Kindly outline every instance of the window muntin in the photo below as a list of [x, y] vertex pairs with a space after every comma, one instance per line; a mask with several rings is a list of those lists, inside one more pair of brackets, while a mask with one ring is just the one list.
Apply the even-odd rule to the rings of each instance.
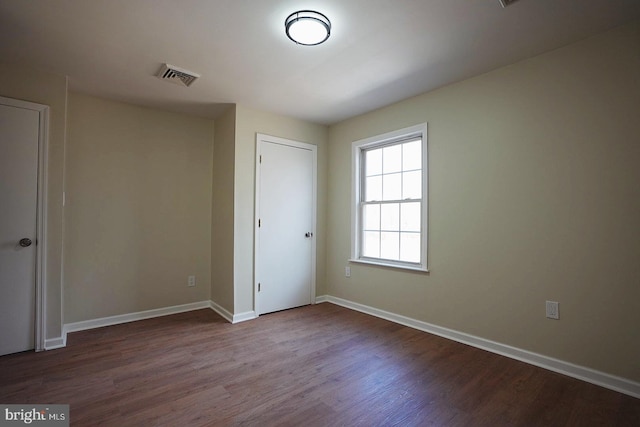
[[352, 237], [352, 261], [389, 265], [426, 271], [426, 125], [420, 126], [354, 143], [354, 169], [355, 173], [354, 210]]

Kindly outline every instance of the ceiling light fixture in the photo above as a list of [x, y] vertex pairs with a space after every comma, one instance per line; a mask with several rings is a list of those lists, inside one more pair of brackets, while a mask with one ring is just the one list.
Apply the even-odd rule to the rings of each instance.
[[285, 30], [288, 37], [294, 42], [298, 44], [308, 46], [319, 45], [329, 38], [331, 30], [331, 24], [328, 18], [321, 13], [309, 10], [302, 10], [293, 13], [286, 18], [285, 23]]

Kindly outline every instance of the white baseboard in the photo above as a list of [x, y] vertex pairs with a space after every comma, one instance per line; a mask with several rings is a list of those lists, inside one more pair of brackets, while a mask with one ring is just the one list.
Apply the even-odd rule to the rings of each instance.
[[174, 314], [206, 308], [211, 308], [210, 300], [174, 306], [155, 309], [137, 312], [100, 318], [65, 324], [63, 328], [63, 333], [65, 337], [67, 333], [108, 326], [146, 319], [164, 316]]
[[230, 323], [233, 323], [233, 316], [230, 312], [220, 305], [213, 301], [209, 301], [210, 303], [210, 308]]
[[238, 323], [246, 321], [255, 319], [258, 317], [255, 311], [250, 311], [246, 312], [237, 314], [234, 314], [233, 317], [232, 323]]
[[543, 368], [635, 397], [640, 399], [640, 383], [557, 359], [471, 335], [379, 309], [328, 295], [316, 297], [316, 303], [328, 302], [400, 324], [446, 338]]
[[45, 349], [49, 350], [64, 347], [66, 346], [66, 337], [68, 333], [103, 327], [163, 316], [207, 308], [211, 309], [217, 313], [230, 323], [237, 323], [257, 318], [255, 311], [237, 314], [232, 314], [222, 306], [212, 301], [202, 301], [198, 302], [125, 314], [65, 324], [63, 327], [63, 337], [45, 340]]
[[255, 311], [251, 311], [237, 314], [233, 314], [220, 305], [213, 301], [210, 301], [210, 305], [211, 309], [217, 313], [230, 323], [234, 324], [250, 320], [257, 318]]
[[65, 334], [61, 337], [47, 339], [45, 340], [44, 349], [47, 350], [52, 350], [65, 347], [66, 345], [66, 334]]

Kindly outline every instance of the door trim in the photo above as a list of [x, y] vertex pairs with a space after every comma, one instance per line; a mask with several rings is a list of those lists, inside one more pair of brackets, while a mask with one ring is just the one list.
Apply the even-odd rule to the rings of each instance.
[[35, 327], [34, 347], [37, 352], [45, 349], [46, 329], [46, 292], [47, 288], [46, 273], [47, 222], [47, 202], [48, 184], [47, 175], [48, 153], [49, 107], [45, 105], [0, 96], [0, 104], [13, 107], [37, 111], [39, 115], [38, 148], [36, 227], [36, 258]]
[[253, 307], [256, 318], [260, 315], [259, 306], [258, 288], [260, 275], [258, 257], [260, 244], [259, 237], [259, 229], [258, 224], [260, 208], [260, 165], [261, 143], [271, 143], [310, 150], [312, 153], [312, 161], [313, 165], [312, 176], [312, 229], [313, 236], [311, 250], [311, 278], [310, 303], [315, 305], [316, 283], [316, 277], [317, 223], [317, 146], [312, 144], [287, 139], [259, 133], [256, 133], [255, 175], [254, 231], [254, 302]]

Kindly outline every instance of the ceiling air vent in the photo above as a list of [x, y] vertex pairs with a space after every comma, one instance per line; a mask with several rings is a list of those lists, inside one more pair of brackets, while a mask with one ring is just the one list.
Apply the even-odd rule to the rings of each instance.
[[508, 6], [512, 4], [518, 0], [499, 0], [499, 2], [503, 8]]
[[190, 71], [168, 64], [163, 64], [160, 68], [156, 76], [162, 80], [187, 87], [191, 85], [200, 75]]

